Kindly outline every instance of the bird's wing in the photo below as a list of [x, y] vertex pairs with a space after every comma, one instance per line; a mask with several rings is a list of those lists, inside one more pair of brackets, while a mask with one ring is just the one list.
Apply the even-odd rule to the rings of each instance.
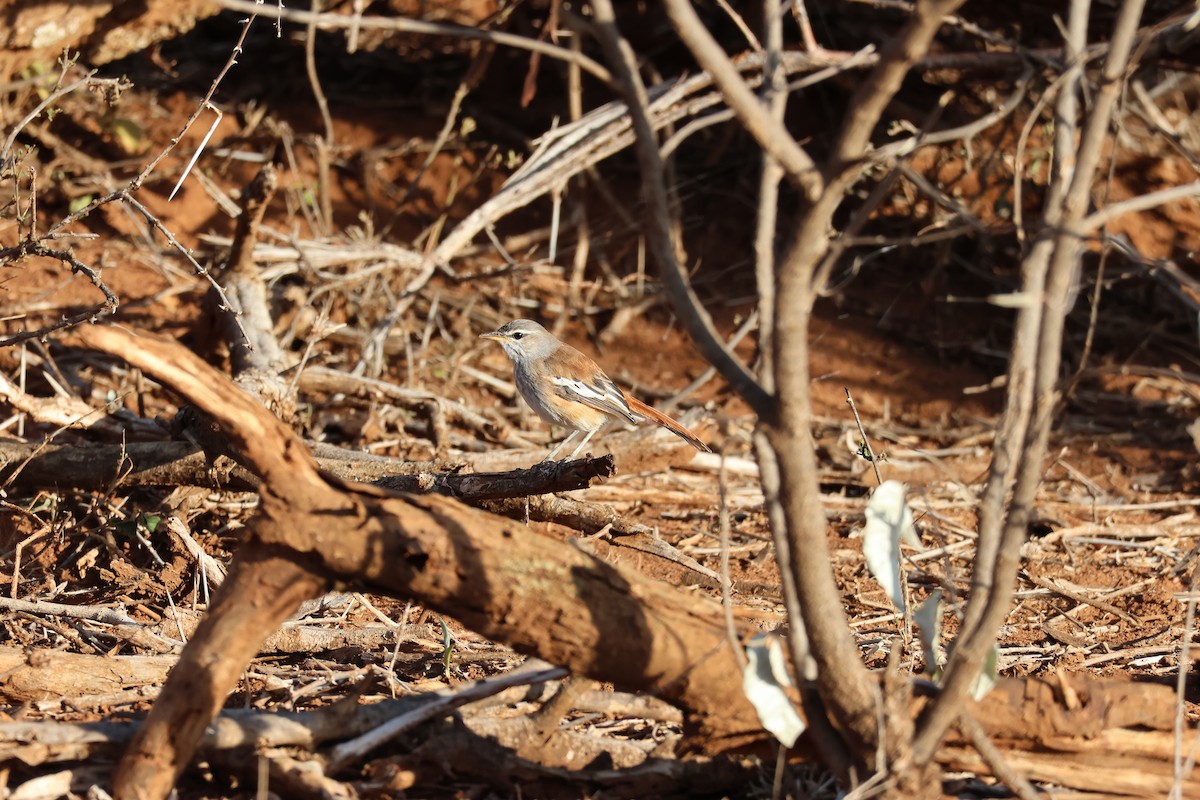
[[597, 371], [587, 379], [565, 377], [559, 376], [552, 378], [555, 391], [559, 396], [569, 400], [581, 403], [612, 415], [626, 417], [632, 424], [642, 420], [630, 407], [623, 393], [617, 385], [602, 372]]

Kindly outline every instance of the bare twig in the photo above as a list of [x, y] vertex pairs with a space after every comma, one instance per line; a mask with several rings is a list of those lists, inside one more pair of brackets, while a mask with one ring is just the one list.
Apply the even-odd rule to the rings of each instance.
[[442, 715], [455, 708], [488, 697], [513, 686], [536, 684], [564, 677], [568, 674], [564, 669], [552, 666], [534, 658], [518, 669], [498, 677], [477, 681], [464, 687], [438, 692], [438, 699], [427, 703], [411, 712], [398, 716], [362, 735], [334, 747], [329, 756], [331, 771], [336, 771], [350, 765], [371, 751], [416, 725]]
[[1014, 792], [1021, 800], [1039, 800], [1042, 796], [1029, 781], [1026, 777], [1012, 768], [977, 720], [969, 712], [965, 711], [960, 716], [958, 722], [960, 727], [994, 775]]
[[877, 480], [877, 485], [882, 485], [883, 481], [878, 464], [878, 458], [872, 448], [851, 393], [848, 387], [844, 387], [844, 391], [846, 395], [846, 400], [852, 412], [861, 437], [862, 448], [865, 452], [865, 457], [871, 464], [874, 470]]
[[[724, 459], [726, 447], [722, 446], [719, 453], [721, 463], [718, 473], [719, 499], [718, 510], [718, 520], [720, 555], [720, 584], [727, 639], [741, 669], [745, 670], [748, 662], [741, 644], [734, 618], [732, 595], [732, 583], [730, 571], [730, 523], [727, 496], [728, 490]], [[774, 0], [767, 0], [769, 4]]]
[[1113, 220], [1123, 215], [1152, 209], [1165, 204], [1194, 197], [1200, 195], [1200, 180], [1178, 186], [1174, 186], [1139, 195], [1107, 206], [1086, 217], [1079, 223], [1078, 228], [1081, 234], [1088, 234], [1102, 227]]
[[621, 84], [637, 139], [636, 146], [645, 198], [650, 210], [646, 220], [646, 235], [674, 308], [699, 348], [731, 385], [758, 414], [767, 413], [770, 398], [747, 368], [727, 347], [691, 287], [686, 272], [676, 258], [670, 230], [670, 214], [664, 179], [663, 165], [646, 111], [648, 100], [645, 88], [640, 79], [632, 51], [617, 29], [611, 3], [602, 0], [594, 4], [597, 31], [609, 60], [621, 75]]
[[[1103, 600], [1089, 596], [1084, 592], [1066, 585], [1063, 580], [1055, 580], [1030, 573], [1026, 573], [1029, 580], [1036, 585], [1082, 604], [1091, 606], [1131, 624], [1138, 624], [1138, 620], [1130, 614]], [[1053, 619], [1059, 619], [1056, 615]]]
[[[774, 329], [774, 303], [779, 190], [784, 168], [771, 152], [763, 149], [754, 245], [755, 253], [755, 275], [759, 298], [757, 312], [759, 316], [760, 341], [771, 341]], [[762, 101], [777, 124], [782, 127], [787, 104], [787, 94], [780, 85], [785, 79], [780, 61], [782, 53], [782, 8], [773, 0], [764, 0], [763, 11], [766, 27], [767, 47], [763, 70]], [[771, 353], [765, 347], [761, 352], [759, 380], [767, 393], [774, 393], [774, 366]]]
[[872, 130], [910, 67], [926, 51], [945, 15], [957, 9], [958, 2], [920, 2], [913, 17], [883, 48], [870, 77], [862, 81], [850, 102], [826, 170], [827, 190], [795, 223], [787, 252], [776, 269], [775, 334], [764, 346], [772, 348], [778, 404], [772, 415], [762, 420], [762, 440], [757, 447], [761, 467], [770, 454], [773, 469], [763, 468], [763, 482], [781, 569], [792, 574], [808, 643], [790, 636], [794, 659], [802, 657], [807, 648], [818, 663], [817, 683], [822, 701], [839, 727], [853, 757], [865, 765], [873, 760], [880, 734], [877, 725], [878, 691], [869, 678], [850, 637], [838, 587], [827, 564], [826, 520], [820, 508], [819, 475], [812, 441], [808, 329], [815, 293], [814, 274], [828, 247], [828, 231], [847, 188], [859, 177], [858, 165], [868, 150]]
[[[208, 273], [158, 220], [133, 196], [165, 156], [172, 151], [205, 108], [211, 107], [211, 99], [221, 81], [234, 64], [253, 20], [253, 16], [243, 21], [241, 34], [228, 60], [179, 133], [125, 186], [97, 198], [82, 208], [59, 220], [34, 241], [19, 245], [17, 251], [8, 255], [39, 254], [57, 258], [71, 264], [73, 271], [85, 274], [105, 295], [105, 303], [93, 309], [60, 321], [37, 332], [19, 334], [2, 341], [0, 345], [8, 344], [61, 329], [115, 311], [118, 299], [101, 281], [97, 272], [70, 256], [44, 247], [40, 242], [63, 235], [67, 228], [92, 213], [98, 207], [119, 200], [130, 204], [167, 237], [169, 242], [192, 263], [197, 275], [207, 278], [227, 305], [228, 301], [223, 292]], [[10, 135], [0, 153], [5, 154], [21, 127], [47, 106], [44, 101]], [[94, 80], [89, 76], [83, 80], [62, 89], [58, 96], [90, 83]], [[125, 87], [125, 83], [107, 81], [101, 84], [115, 91]], [[33, 253], [30, 247], [41, 248], [47, 252]], [[252, 12], [262, 7], [252, 4]]]
[[730, 61], [724, 50], [711, 35], [688, 0], [666, 0], [665, 5], [675, 31], [703, 68], [712, 75], [728, 104], [744, 127], [755, 139], [763, 150], [771, 155], [783, 168], [788, 178], [802, 188], [810, 200], [815, 199], [824, 189], [824, 181], [813, 160], [799, 145], [783, 125], [781, 120], [767, 111]]
[[255, 244], [265, 212], [278, 187], [278, 174], [273, 164], [267, 161], [245, 189], [227, 266], [220, 277], [226, 293], [228, 308], [222, 308], [226, 339], [231, 351], [232, 370], [236, 379], [245, 376], [257, 383], [256, 392], [269, 391], [275, 403], [287, 403], [287, 389], [280, 374], [287, 362], [275, 336], [267, 286], [253, 257]]
[[968, 123], [948, 129], [931, 131], [923, 130], [913, 137], [879, 146], [873, 149], [869, 156], [872, 161], [881, 162], [915, 152], [921, 148], [963, 139], [969, 139], [981, 133], [1012, 114], [1027, 95], [1033, 75], [1033, 70], [1027, 67], [1015, 81], [1014, 89], [1003, 102], [987, 113]]
[[578, 65], [594, 77], [605, 83], [612, 83], [612, 75], [605, 67], [583, 54], [577, 54], [568, 49], [532, 38], [508, 33], [446, 23], [429, 22], [403, 17], [348, 16], [334, 13], [321, 13], [285, 8], [282, 4], [273, 8], [256, 3], [251, 0], [219, 0], [219, 4], [225, 8], [314, 26], [323, 30], [378, 30], [486, 41], [503, 46], [530, 51]]
[[[210, 105], [217, 88], [231, 68], [236, 64], [247, 34], [257, 14], [265, 8], [261, 4], [249, 3], [246, 10], [251, 15], [242, 21], [242, 29], [229, 58], [210, 86], [208, 90], [182, 128], [164, 149], [148, 162], [134, 179], [124, 187], [94, 200], [87, 205], [59, 221], [48, 230], [47, 234], [54, 234], [82, 219], [100, 206], [118, 199], [131, 200], [131, 195], [139, 189], [161, 161], [176, 147], [204, 110]], [[139, 203], [139, 210], [150, 219], [154, 218]], [[176, 245], [182, 252], [183, 248]]]
[[311, 0], [313, 19], [309, 22], [305, 35], [305, 70], [323, 123], [324, 135], [316, 140], [319, 204], [321, 215], [322, 231], [327, 233], [332, 230], [332, 202], [330, 194], [330, 157], [335, 141], [333, 123], [325, 93], [321, 85], [315, 57], [316, 41], [316, 30], [315, 19], [321, 10], [321, 0]]
[[94, 78], [95, 70], [78, 80], [65, 86], [60, 86], [47, 94], [43, 100], [13, 127], [0, 149], [0, 165], [7, 162], [11, 148], [20, 132], [44, 111], [67, 95], [84, 88], [101, 88], [107, 92], [118, 93], [130, 88], [131, 84], [124, 79]]
[[[1016, 573], [1037, 486], [1041, 480], [1049, 432], [1057, 399], [1057, 384], [1067, 300], [1082, 250], [1078, 227], [1087, 212], [1090, 191], [1130, 56], [1143, 6], [1142, 0], [1126, 0], [1117, 16], [1098, 91], [1077, 147], [1068, 140], [1066, 149], [1055, 152], [1063, 162], [1055, 172], [1045, 212], [1047, 228], [1035, 242], [1023, 264], [1023, 293], [1034, 301], [1020, 307], [1010, 366], [1006, 403], [989, 478], [980, 507], [980, 537], [971, 593], [960, 633], [946, 668], [946, 683], [923, 721], [912, 747], [917, 763], [929, 763], [948, 727], [952, 724], [995, 641], [996, 632], [1008, 613]], [[1089, 2], [1075, 0], [1068, 26], [1071, 49], [1079, 53], [1086, 34]], [[1068, 113], [1073, 124], [1077, 107], [1074, 91], [1063, 90], [1057, 109], [1059, 118]], [[1003, 499], [1011, 492], [1007, 509]]]
[[804, 0], [796, 0], [791, 4], [793, 16], [794, 16], [800, 29], [802, 42], [806, 51], [812, 53], [823, 49], [818, 43], [813, 32], [810, 20]]
[[6, 337], [0, 338], [0, 347], [42, 337], [52, 332], [77, 325], [86, 321], [96, 321], [102, 317], [114, 314], [119, 305], [119, 300], [100, 277], [99, 271], [85, 264], [68, 252], [47, 247], [38, 240], [27, 240], [16, 246], [0, 249], [0, 265], [32, 256], [36, 256], [56, 259], [70, 265], [72, 272], [86, 276], [104, 295], [104, 301], [91, 309], [76, 313], [33, 331], [26, 331]]
[[1185, 695], [1188, 675], [1191, 664], [1192, 637], [1196, 621], [1197, 599], [1197, 592], [1200, 588], [1200, 570], [1193, 570], [1183, 629], [1180, 642], [1179, 663], [1176, 682], [1176, 711], [1174, 720], [1173, 743], [1174, 780], [1168, 800], [1183, 800], [1183, 783], [1191, 773], [1195, 763], [1197, 748], [1200, 743], [1200, 725], [1196, 729], [1190, 750], [1185, 759], [1183, 747], [1183, 738], [1186, 727], [1186, 704]]

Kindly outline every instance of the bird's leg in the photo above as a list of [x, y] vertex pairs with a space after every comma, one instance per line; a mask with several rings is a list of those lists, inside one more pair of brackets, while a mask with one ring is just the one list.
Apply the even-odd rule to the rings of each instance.
[[582, 431], [578, 430], [574, 430], [565, 438], [559, 442], [557, 446], [541, 461], [549, 461], [554, 459], [555, 455], [559, 452], [578, 436]]
[[588, 432], [581, 442], [576, 447], [571, 454], [566, 460], [573, 460], [586, 445], [599, 428], [595, 428]]

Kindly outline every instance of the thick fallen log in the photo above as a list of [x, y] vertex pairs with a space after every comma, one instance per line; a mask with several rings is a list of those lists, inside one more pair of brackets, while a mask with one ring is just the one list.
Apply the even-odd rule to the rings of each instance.
[[[1166, 686], [1092, 677], [1084, 673], [1061, 673], [1043, 678], [1001, 680], [993, 692], [969, 709], [1002, 751], [1009, 766], [1031, 778], [1090, 791], [1141, 797], [1164, 796], [1174, 777], [1163, 767], [1170, 762], [1174, 748], [1172, 693]], [[321, 746], [363, 733], [396, 716], [419, 708], [428, 698], [414, 697], [363, 705], [347, 702], [306, 712], [224, 711], [205, 731], [198, 748], [202, 752], [241, 747], [295, 747], [319, 754]], [[169, 656], [92, 656], [69, 653], [28, 653], [16, 648], [0, 649], [0, 690], [11, 703], [62, 697], [65, 691], [101, 694], [157, 687], [177, 660]], [[63, 722], [0, 723], [0, 762], [13, 757], [29, 765], [114, 758], [132, 738], [138, 722], [67, 723]], [[604, 692], [587, 692], [572, 705], [579, 710], [678, 720], [674, 709], [647, 699]], [[988, 774], [991, 770], [964, 738], [956, 732], [939, 754], [938, 763], [948, 769]], [[1199, 795], [1200, 782], [1193, 777], [1182, 781], [1184, 796]], [[434, 732], [440, 743], [453, 731]]]
[[[1176, 779], [1171, 765], [1175, 756], [1174, 726], [1178, 697], [1170, 687], [1157, 684], [1100, 678], [1084, 673], [1059, 673], [1037, 678], [1002, 679], [984, 699], [971, 705], [970, 712], [1001, 750], [1009, 767], [1031, 780], [1109, 794], [1149, 797], [1166, 797]], [[978, 753], [957, 733], [946, 740], [936, 760], [946, 768], [987, 773]], [[1200, 778], [1195, 771], [1179, 780], [1183, 797], [1200, 797]], [[1195, 737], [1194, 730], [1185, 732], [1185, 750]]]
[[[262, 479], [260, 513], [248, 524], [248, 542], [238, 551], [232, 570], [119, 767], [113, 786], [116, 797], [165, 797], [259, 644], [301, 601], [342, 580], [375, 592], [416, 599], [486, 636], [584, 675], [628, 689], [653, 691], [683, 708], [689, 745], [715, 753], [768, 742], [741, 690], [740, 673], [726, 639], [719, 605], [601, 561], [576, 548], [532, 533], [529, 529], [438, 496], [397, 496], [377, 488], [326, 480], [298, 439], [247, 395], [176, 344], [97, 327], [82, 334], [87, 345], [124, 358], [180, 394], [221, 424], [230, 445]], [[1140, 786], [1161, 786], [1173, 779], [1171, 736], [1176, 696], [1169, 687], [1085, 678], [1006, 680], [970, 711], [1012, 762], [1068, 786], [1093, 787], [1097, 764], [1127, 760], [1141, 781], [1105, 781], [1113, 791], [1137, 794]], [[950, 738], [938, 762], [950, 766], [970, 759], [964, 738]], [[1181, 779], [1185, 793], [1200, 791], [1200, 781]], [[992, 768], [993, 760], [971, 764], [982, 773]]]
[[107, 695], [138, 686], [158, 686], [179, 658], [173, 655], [151, 655], [112, 657], [10, 647], [2, 647], [0, 651], [0, 695], [6, 702], [17, 703], [91, 695]]
[[[0, 483], [19, 491], [76, 489], [86, 491], [108, 491], [117, 486], [190, 486], [231, 491], [254, 491], [260, 485], [256, 475], [226, 458], [211, 459], [196, 445], [186, 440], [116, 444], [68, 444], [54, 445], [0, 442]], [[610, 477], [615, 471], [612, 457], [590, 458], [563, 463], [546, 462], [504, 472], [468, 472], [356, 453], [325, 445], [314, 444], [318, 467], [339, 479], [370, 482], [395, 491], [415, 494], [440, 493], [473, 503], [577, 490], [589, 486], [595, 479]]]
[[603, 562], [571, 546], [542, 537], [523, 526], [438, 496], [402, 497], [367, 486], [335, 485], [323, 478], [306, 448], [260, 405], [179, 345], [106, 327], [83, 331], [84, 343], [138, 365], [220, 424], [230, 445], [262, 479], [260, 512], [247, 525], [248, 542], [237, 553], [228, 577], [119, 768], [113, 786], [119, 797], [163, 797], [189, 760], [205, 729], [262, 641], [305, 599], [344, 579], [372, 591], [418, 599], [483, 634], [573, 671], [631, 689], [653, 690], [685, 708], [689, 728], [717, 750], [760, 739], [757, 718], [742, 693], [717, 604]]

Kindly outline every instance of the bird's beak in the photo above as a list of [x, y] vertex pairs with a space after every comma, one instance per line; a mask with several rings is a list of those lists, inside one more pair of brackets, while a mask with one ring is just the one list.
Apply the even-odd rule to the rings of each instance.
[[485, 333], [480, 335], [479, 338], [483, 339], [498, 340], [503, 340], [508, 338], [507, 336], [497, 331]]

